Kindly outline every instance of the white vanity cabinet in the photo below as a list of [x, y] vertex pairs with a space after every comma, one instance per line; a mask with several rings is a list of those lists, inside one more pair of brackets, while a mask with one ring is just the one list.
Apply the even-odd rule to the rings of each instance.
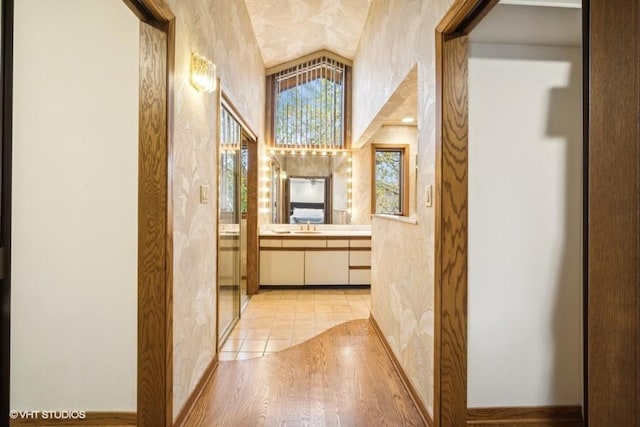
[[329, 250], [325, 251], [305, 251], [304, 267], [305, 285], [340, 285], [349, 284], [349, 252], [344, 250]]
[[304, 252], [296, 251], [260, 251], [260, 284], [265, 285], [276, 285], [293, 286], [303, 284], [305, 279], [304, 260]]
[[268, 286], [341, 285], [370, 285], [370, 250], [371, 244], [370, 236], [326, 235], [301, 236], [292, 233], [291, 235], [260, 235], [260, 285]]
[[353, 285], [371, 285], [371, 239], [350, 239], [349, 264], [349, 283]]

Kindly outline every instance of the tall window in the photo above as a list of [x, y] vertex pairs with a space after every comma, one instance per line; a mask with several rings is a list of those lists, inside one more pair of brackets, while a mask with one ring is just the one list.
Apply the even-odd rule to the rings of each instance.
[[409, 172], [408, 163], [408, 147], [403, 145], [372, 145], [372, 213], [408, 216], [408, 176]]
[[270, 107], [272, 118], [270, 116], [272, 145], [281, 148], [322, 149], [339, 149], [346, 148], [346, 98], [349, 67], [338, 61], [326, 56], [322, 56], [280, 71], [268, 77], [273, 103]]

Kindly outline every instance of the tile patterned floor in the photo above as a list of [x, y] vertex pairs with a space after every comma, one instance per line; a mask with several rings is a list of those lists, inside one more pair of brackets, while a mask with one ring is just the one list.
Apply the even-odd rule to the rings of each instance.
[[242, 316], [222, 348], [219, 357], [219, 361], [242, 360], [257, 357], [284, 349], [300, 343], [338, 324], [351, 320], [369, 318], [370, 289], [267, 289], [252, 297]]

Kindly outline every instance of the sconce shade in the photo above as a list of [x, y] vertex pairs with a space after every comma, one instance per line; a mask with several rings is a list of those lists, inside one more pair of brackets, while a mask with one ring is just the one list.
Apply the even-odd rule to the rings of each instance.
[[191, 60], [190, 81], [193, 87], [197, 89], [198, 91], [207, 93], [215, 91], [216, 87], [216, 67], [210, 60], [196, 53], [192, 53]]

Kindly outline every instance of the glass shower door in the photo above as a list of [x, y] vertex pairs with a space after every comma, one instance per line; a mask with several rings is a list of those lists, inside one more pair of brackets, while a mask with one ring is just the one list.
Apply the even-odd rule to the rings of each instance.
[[240, 167], [241, 131], [240, 126], [226, 109], [222, 106], [221, 115], [219, 158], [219, 209], [218, 262], [218, 308], [219, 312], [218, 333], [219, 344], [223, 343], [239, 317], [240, 311], [240, 285], [241, 281], [240, 266], [241, 219], [240, 192]]

